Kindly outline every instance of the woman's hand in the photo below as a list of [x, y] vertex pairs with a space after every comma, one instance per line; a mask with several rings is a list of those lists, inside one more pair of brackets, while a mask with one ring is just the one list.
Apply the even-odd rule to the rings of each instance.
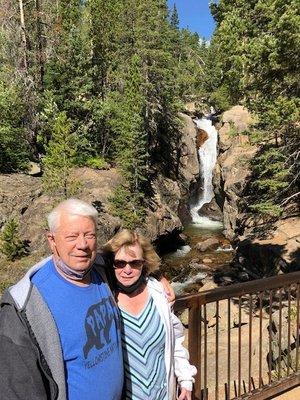
[[176, 398], [178, 399], [176, 400], [191, 400], [191, 396], [192, 392], [187, 390], [187, 389], [182, 388], [181, 391], [180, 396]]

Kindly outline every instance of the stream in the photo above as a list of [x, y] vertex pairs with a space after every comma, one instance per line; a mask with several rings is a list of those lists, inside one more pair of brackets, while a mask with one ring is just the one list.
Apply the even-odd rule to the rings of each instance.
[[[226, 239], [222, 233], [224, 227], [205, 227], [198, 224], [191, 223], [185, 227], [183, 234], [186, 240], [186, 244], [174, 252], [164, 255], [162, 269], [165, 274], [171, 281], [176, 294], [191, 293], [199, 292], [199, 290], [207, 280], [212, 280], [218, 284], [225, 284], [231, 281], [230, 277], [233, 271], [231, 263], [233, 258], [234, 252], [228, 239]], [[208, 239], [215, 239], [219, 242], [202, 252], [197, 249], [197, 244], [203, 242]]]

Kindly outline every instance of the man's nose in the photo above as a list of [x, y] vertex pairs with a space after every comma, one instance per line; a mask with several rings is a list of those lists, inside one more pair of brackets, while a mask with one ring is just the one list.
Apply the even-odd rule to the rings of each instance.
[[79, 249], [85, 249], [89, 246], [88, 245], [87, 241], [84, 235], [82, 234], [80, 234], [77, 239], [76, 246]]

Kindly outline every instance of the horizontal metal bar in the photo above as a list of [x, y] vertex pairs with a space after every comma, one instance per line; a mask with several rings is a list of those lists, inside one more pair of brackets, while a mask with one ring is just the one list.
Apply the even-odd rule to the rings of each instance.
[[182, 296], [177, 298], [174, 307], [176, 312], [186, 308], [189, 308], [198, 304], [204, 304], [247, 294], [252, 294], [264, 290], [276, 289], [294, 283], [300, 283], [300, 272], [293, 272], [291, 273], [283, 274], [279, 276], [254, 280], [249, 282], [240, 283], [205, 291], [195, 294]]

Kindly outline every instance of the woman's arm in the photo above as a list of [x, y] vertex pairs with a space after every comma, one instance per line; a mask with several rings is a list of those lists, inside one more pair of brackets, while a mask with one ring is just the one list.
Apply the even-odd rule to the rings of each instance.
[[182, 324], [178, 318], [172, 313], [171, 314], [172, 322], [174, 331], [175, 339], [174, 358], [174, 362], [175, 374], [179, 385], [181, 389], [181, 393], [178, 399], [181, 400], [190, 400], [194, 381], [194, 377], [197, 372], [197, 368], [189, 363], [189, 357], [188, 350], [183, 346], [184, 336], [184, 329]]

